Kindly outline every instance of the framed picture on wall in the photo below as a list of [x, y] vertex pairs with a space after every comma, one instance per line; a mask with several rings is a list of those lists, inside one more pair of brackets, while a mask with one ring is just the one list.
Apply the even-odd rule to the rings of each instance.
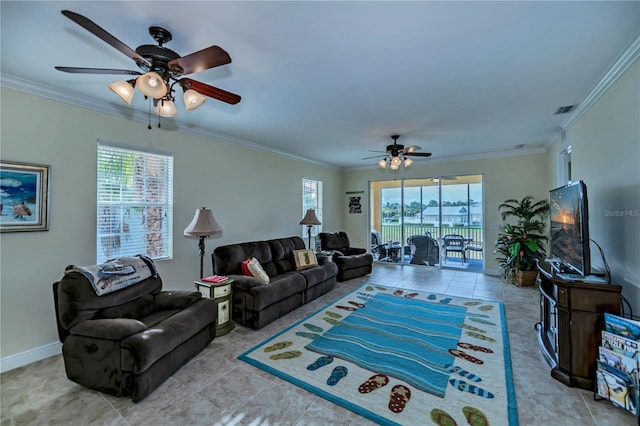
[[49, 184], [50, 166], [15, 162], [0, 161], [0, 232], [35, 231], [47, 231], [49, 224]]

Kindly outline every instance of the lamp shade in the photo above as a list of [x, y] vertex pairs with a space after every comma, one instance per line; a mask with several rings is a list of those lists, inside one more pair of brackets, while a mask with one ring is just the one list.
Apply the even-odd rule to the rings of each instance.
[[155, 110], [156, 114], [164, 117], [168, 117], [177, 115], [177, 110], [173, 101], [169, 99], [161, 99], [158, 103]]
[[135, 93], [135, 78], [134, 80], [124, 81], [119, 81], [108, 85], [109, 89], [110, 89], [120, 97], [125, 102], [130, 105], [133, 97]]
[[314, 210], [312, 209], [308, 209], [305, 215], [301, 221], [300, 220], [300, 225], [306, 225], [310, 226], [315, 225], [320, 225], [321, 223], [317, 217]]
[[220, 237], [223, 235], [223, 231], [220, 225], [216, 221], [210, 209], [203, 207], [196, 210], [193, 218], [190, 224], [185, 229], [183, 234], [187, 237], [200, 237], [207, 236]]
[[163, 97], [167, 94], [168, 90], [166, 85], [164, 81], [158, 73], [154, 72], [147, 72], [137, 78], [136, 82], [139, 89], [144, 95], [150, 97], [154, 99], [159, 99]]
[[184, 91], [183, 100], [184, 98], [185, 107], [187, 111], [191, 111], [197, 108], [205, 102], [205, 97], [199, 93], [192, 89], [187, 89], [189, 90]]

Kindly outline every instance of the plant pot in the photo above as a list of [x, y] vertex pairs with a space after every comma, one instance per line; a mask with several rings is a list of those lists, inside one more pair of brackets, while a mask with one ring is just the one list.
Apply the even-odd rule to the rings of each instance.
[[535, 284], [538, 273], [537, 269], [530, 271], [517, 271], [515, 277], [514, 284], [519, 287], [531, 286]]

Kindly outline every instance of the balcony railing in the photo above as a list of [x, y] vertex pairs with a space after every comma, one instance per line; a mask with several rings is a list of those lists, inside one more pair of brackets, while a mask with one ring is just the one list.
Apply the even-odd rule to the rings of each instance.
[[[443, 225], [441, 235], [439, 226], [427, 226], [423, 224], [415, 224], [405, 223], [404, 226], [397, 224], [383, 224], [379, 232], [383, 242], [393, 241], [400, 242], [402, 238], [402, 231], [404, 227], [404, 234], [406, 239], [414, 235], [426, 235], [427, 232], [440, 243], [442, 236], [449, 234], [457, 234], [472, 240], [475, 246], [483, 244], [483, 228], [480, 226], [449, 226]], [[466, 255], [471, 259], [482, 259], [482, 252], [469, 250]]]

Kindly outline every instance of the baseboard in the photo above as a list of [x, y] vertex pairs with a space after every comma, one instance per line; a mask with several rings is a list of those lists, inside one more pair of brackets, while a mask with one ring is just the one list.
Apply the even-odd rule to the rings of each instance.
[[34, 348], [27, 351], [16, 354], [0, 359], [0, 374], [29, 364], [61, 353], [61, 342], [54, 342], [49, 344]]

